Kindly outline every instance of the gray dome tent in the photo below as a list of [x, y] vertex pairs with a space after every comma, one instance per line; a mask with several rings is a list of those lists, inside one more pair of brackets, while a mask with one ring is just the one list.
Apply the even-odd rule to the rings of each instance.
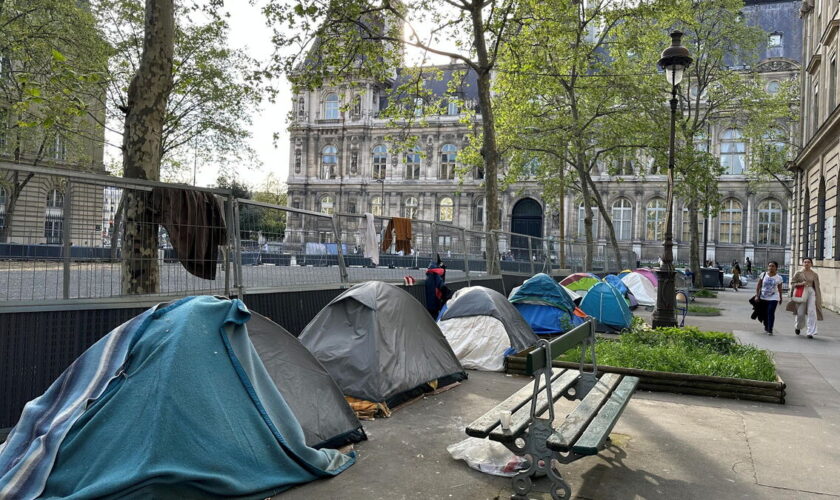
[[302, 332], [299, 339], [327, 369], [346, 396], [393, 406], [422, 391], [431, 389], [427, 383], [437, 381], [442, 385], [467, 378], [462, 367], [434, 320], [417, 300], [407, 292], [395, 286], [381, 282], [373, 281], [357, 285], [341, 294], [324, 307]]
[[516, 308], [501, 293], [485, 287], [475, 286], [458, 290], [448, 302], [439, 322], [439, 326], [464, 367], [482, 370], [495, 371], [503, 371], [505, 353], [511, 350], [519, 352], [538, 343], [538, 338]]
[[303, 428], [306, 444], [316, 448], [337, 448], [346, 444], [365, 440], [366, 436], [359, 421], [343, 396], [341, 390], [324, 367], [291, 333], [267, 318], [251, 311], [251, 317], [247, 324], [249, 337], [268, 373]]

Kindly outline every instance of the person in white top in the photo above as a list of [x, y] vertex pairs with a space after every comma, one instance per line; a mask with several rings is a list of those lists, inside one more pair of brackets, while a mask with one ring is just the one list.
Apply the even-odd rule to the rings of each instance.
[[766, 317], [764, 322], [766, 335], [773, 335], [773, 330], [776, 310], [782, 301], [782, 287], [783, 279], [777, 274], [778, 264], [775, 260], [768, 263], [767, 271], [760, 276], [756, 287], [756, 296], [761, 300], [765, 302]]

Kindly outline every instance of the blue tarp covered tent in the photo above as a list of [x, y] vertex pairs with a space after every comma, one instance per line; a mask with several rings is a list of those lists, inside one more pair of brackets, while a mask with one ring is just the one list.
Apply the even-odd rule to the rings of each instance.
[[582, 301], [580, 307], [587, 314], [597, 319], [599, 325], [604, 325], [617, 330], [627, 328], [631, 325], [632, 319], [632, 315], [622, 294], [614, 287], [608, 283], [602, 282], [592, 287]]
[[192, 296], [164, 307], [153, 308], [112, 331], [78, 358], [43, 395], [27, 404], [19, 421], [0, 450], [0, 498], [125, 498], [185, 498], [228, 497], [265, 498], [300, 483], [340, 473], [354, 462], [356, 456], [306, 447], [303, 429], [267, 373], [244, 328], [250, 314], [241, 301]]
[[583, 323], [584, 319], [574, 314], [576, 307], [568, 293], [556, 282], [546, 274], [540, 273], [526, 280], [510, 299], [525, 320], [537, 335], [563, 333], [578, 325]]
[[629, 290], [626, 285], [622, 282], [620, 277], [613, 274], [608, 274], [610, 275], [605, 276], [603, 280], [611, 285], [617, 289], [622, 296], [626, 296]]

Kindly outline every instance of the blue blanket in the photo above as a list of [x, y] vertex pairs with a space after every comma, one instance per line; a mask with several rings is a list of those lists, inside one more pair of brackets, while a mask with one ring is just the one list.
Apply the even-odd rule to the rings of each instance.
[[27, 404], [19, 422], [0, 450], [0, 498], [73, 498], [142, 496], [147, 497], [204, 497], [211, 496], [265, 498], [300, 483], [339, 473], [354, 463], [355, 455], [344, 455], [334, 450], [316, 450], [306, 446], [302, 429], [269, 377], [249, 339], [244, 325], [250, 316], [242, 301], [192, 296], [165, 307], [151, 309], [114, 330], [78, 358], [43, 395]]

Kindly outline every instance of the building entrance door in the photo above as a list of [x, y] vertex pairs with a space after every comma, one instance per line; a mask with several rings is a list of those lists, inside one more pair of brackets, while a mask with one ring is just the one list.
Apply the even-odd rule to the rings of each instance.
[[[531, 198], [524, 198], [515, 204], [512, 211], [511, 224], [511, 232], [541, 238], [543, 234], [543, 213], [542, 208], [538, 202]], [[511, 251], [516, 260], [528, 260], [528, 239], [521, 236], [513, 236], [511, 239]], [[541, 249], [541, 243], [537, 240], [532, 240], [534, 254]]]

